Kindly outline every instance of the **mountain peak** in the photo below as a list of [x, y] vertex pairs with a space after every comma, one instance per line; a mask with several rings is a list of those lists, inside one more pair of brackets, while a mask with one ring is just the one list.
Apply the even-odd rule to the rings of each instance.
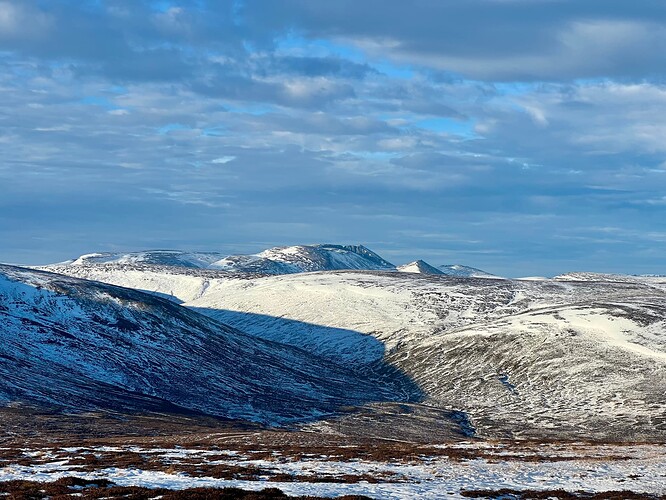
[[343, 270], [391, 270], [395, 268], [391, 263], [385, 260], [376, 253], [361, 245], [315, 244], [317, 245], [301, 245], [285, 247], [273, 247], [253, 255], [232, 255], [214, 263], [211, 267], [220, 269], [271, 274], [288, 274], [304, 272]]
[[75, 265], [104, 264], [147, 264], [154, 265], [175, 266], [193, 268], [203, 268], [207, 267], [224, 256], [224, 254], [213, 252], [189, 252], [177, 250], [161, 250], [149, 250], [134, 252], [118, 253], [108, 252], [101, 252], [86, 254], [68, 262], [68, 264]]
[[422, 260], [417, 260], [410, 263], [397, 267], [397, 270], [401, 272], [414, 273], [428, 274], [433, 275], [441, 275], [445, 273], [433, 266]]
[[482, 270], [473, 267], [457, 264], [453, 264], [451, 265], [443, 265], [438, 268], [441, 272], [443, 274], [460, 277], [490, 278], [498, 278], [498, 276], [492, 274]]

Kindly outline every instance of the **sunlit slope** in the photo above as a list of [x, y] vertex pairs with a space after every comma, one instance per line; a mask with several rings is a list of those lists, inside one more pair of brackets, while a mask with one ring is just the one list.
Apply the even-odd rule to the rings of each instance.
[[92, 268], [78, 271], [89, 277], [172, 295], [185, 305], [253, 334], [297, 346], [350, 367], [383, 359], [415, 380], [426, 395], [428, 404], [467, 411], [480, 434], [497, 436], [508, 435], [649, 439], [664, 435], [664, 415], [666, 411], [666, 287], [664, 278], [628, 278], [621, 280], [550, 280], [532, 281], [458, 278], [407, 273], [333, 272], [242, 279], [220, 274], [183, 272], [157, 268], [102, 270]]

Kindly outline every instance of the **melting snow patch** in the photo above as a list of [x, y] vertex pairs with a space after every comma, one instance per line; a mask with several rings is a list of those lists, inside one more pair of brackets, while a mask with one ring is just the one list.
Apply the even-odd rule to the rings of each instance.
[[[502, 461], [479, 458], [470, 460], [450, 460], [444, 457], [425, 457], [405, 463], [362, 460], [332, 461], [314, 455], [306, 460], [239, 460], [230, 463], [258, 466], [278, 473], [315, 477], [342, 475], [370, 476], [377, 477], [380, 482], [372, 483], [361, 481], [355, 483], [289, 482], [262, 480], [226, 480], [209, 477], [192, 477], [185, 474], [111, 467], [92, 472], [78, 472], [75, 466], [67, 466], [67, 460], [29, 466], [10, 465], [0, 469], [0, 481], [27, 480], [46, 482], [73, 475], [88, 480], [107, 479], [120, 486], [140, 486], [154, 488], [182, 489], [197, 487], [234, 487], [250, 490], [258, 490], [275, 486], [290, 495], [314, 495], [331, 497], [343, 495], [364, 495], [382, 499], [441, 498], [463, 498], [461, 491], [473, 489], [497, 490], [502, 488], [543, 490], [552, 489], [597, 492], [615, 490], [629, 490], [640, 493], [666, 494], [666, 458], [663, 446], [644, 446], [622, 447], [603, 446], [586, 449], [571, 445], [561, 448], [544, 446], [543, 457], [559, 457], [556, 461], [520, 460], [515, 457]], [[206, 455], [221, 453], [204, 450], [178, 450], [161, 449], [143, 451], [160, 454], [166, 457], [190, 457], [200, 455], [203, 460]], [[492, 443], [462, 443], [453, 447], [464, 449], [476, 448], [480, 451], [503, 447]], [[572, 451], [584, 452], [586, 459], [572, 458]], [[623, 456], [622, 460], [604, 458], [610, 456]], [[381, 482], [387, 476], [397, 482]], [[529, 453], [542, 453], [533, 449]], [[107, 450], [116, 447], [102, 447]]]

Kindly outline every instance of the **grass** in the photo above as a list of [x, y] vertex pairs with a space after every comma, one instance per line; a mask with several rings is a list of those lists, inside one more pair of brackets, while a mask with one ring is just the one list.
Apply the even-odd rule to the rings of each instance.
[[[391, 483], [407, 481], [402, 475], [384, 471], [365, 473], [324, 473], [311, 470], [287, 473], [272, 464], [302, 461], [369, 461], [387, 464], [426, 463], [429, 459], [439, 457], [458, 462], [481, 459], [491, 462], [552, 462], [569, 460], [586, 461], [618, 461], [631, 459], [631, 447], [616, 443], [596, 443], [549, 441], [477, 441], [473, 447], [453, 442], [439, 444], [396, 441], [321, 433], [269, 429], [205, 417], [186, 415], [151, 414], [137, 415], [98, 413], [65, 415], [21, 408], [0, 409], [0, 468], [12, 464], [28, 466], [64, 460], [73, 474], [89, 473], [111, 467], [157, 471], [169, 474], [183, 473], [193, 477], [258, 481], [349, 483]], [[199, 488], [177, 491], [118, 486], [105, 481], [86, 481], [75, 478], [65, 478], [51, 483], [23, 481], [0, 482], [0, 498], [19, 499], [72, 498], [148, 498], [255, 499], [288, 498], [281, 490], [271, 489], [255, 492], [232, 489]], [[462, 492], [469, 498], [539, 499], [544, 498], [579, 499], [662, 498], [629, 492], [586, 493], [582, 492], [514, 490], [470, 490]], [[159, 452], [160, 448], [175, 451], [188, 449], [202, 452], [172, 456]], [[365, 497], [340, 497], [351, 500]]]
[[[269, 488], [258, 491], [248, 491], [236, 488], [193, 488], [181, 490], [170, 490], [161, 488], [153, 489], [132, 486], [128, 487], [118, 486], [104, 480], [90, 481], [74, 477], [66, 477], [53, 482], [47, 483], [28, 481], [16, 481], [0, 482], [0, 495], [12, 500], [57, 500], [66, 498], [75, 499], [97, 499], [120, 498], [134, 500], [147, 500], [151, 499], [174, 500], [266, 500], [283, 499], [316, 500], [323, 499], [323, 497], [306, 496], [294, 497], [287, 495], [277, 488]], [[361, 496], [341, 496], [338, 500], [372, 500], [367, 497]]]
[[546, 499], [569, 500], [656, 500], [666, 498], [665, 496], [652, 495], [627, 491], [615, 491], [597, 492], [593, 493], [581, 491], [575, 492], [569, 492], [562, 490], [524, 490], [500, 489], [498, 490], [464, 490], [460, 492], [462, 496], [470, 498], [481, 498], [486, 499], [501, 498], [507, 500], [533, 500]]

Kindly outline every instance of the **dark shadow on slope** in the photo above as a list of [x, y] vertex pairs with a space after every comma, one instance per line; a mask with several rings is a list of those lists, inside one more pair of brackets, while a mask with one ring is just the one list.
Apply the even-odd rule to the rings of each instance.
[[[0, 349], [8, 355], [0, 365], [0, 401], [42, 402], [67, 411], [87, 411], [98, 409], [124, 412], [188, 412], [281, 425], [296, 425], [323, 420], [341, 412], [371, 404], [423, 402], [425, 394], [409, 376], [384, 361], [385, 346], [372, 336], [353, 331], [258, 314], [211, 310], [192, 310], [158, 296], [137, 290], [34, 271], [21, 271], [49, 279], [49, 293], [72, 299], [85, 311], [62, 323], [58, 312], [59, 302], [51, 300], [43, 310], [31, 309], [30, 301], [11, 302], [20, 311], [29, 311], [28, 317], [8, 319], [8, 339], [14, 344], [27, 334], [37, 343], [34, 353], [22, 348]], [[106, 379], [105, 373], [122, 374], [119, 384]], [[49, 353], [56, 348], [63, 356], [63, 364]], [[76, 358], [85, 360], [82, 365], [71, 364]], [[50, 346], [41, 356], [40, 345]], [[0, 335], [4, 332], [4, 321], [0, 321]], [[77, 372], [77, 368], [89, 366], [87, 371]]]
[[475, 437], [476, 431], [467, 413], [457, 410], [429, 406], [425, 404], [426, 394], [410, 376], [385, 360], [386, 348], [382, 342], [371, 335], [348, 329], [319, 325], [287, 318], [260, 314], [208, 308], [191, 308], [202, 314], [264, 340], [277, 341], [305, 351], [322, 359], [322, 363], [333, 363], [348, 370], [365, 383], [372, 383], [373, 390], [362, 400], [348, 401], [345, 406], [339, 405], [334, 413], [307, 421], [303, 419], [296, 424], [318, 423], [318, 428], [331, 430], [340, 435], [414, 442], [431, 442]]
[[219, 309], [187, 307], [250, 335], [300, 348], [308, 352], [330, 359], [341, 362], [348, 366], [353, 367], [370, 364], [383, 359], [385, 352], [385, 345], [373, 336], [347, 329], [320, 325], [286, 318], [260, 314]]
[[333, 364], [339, 368], [347, 370], [360, 380], [372, 384], [373, 390], [364, 401], [351, 402], [347, 404], [360, 404], [393, 402], [416, 403], [423, 402], [426, 396], [417, 383], [401, 370], [385, 361], [386, 350], [383, 343], [371, 335], [348, 329], [319, 325], [286, 318], [259, 314], [218, 309], [202, 308], [190, 308], [200, 313], [255, 337], [299, 349], [319, 358], [323, 364]]

